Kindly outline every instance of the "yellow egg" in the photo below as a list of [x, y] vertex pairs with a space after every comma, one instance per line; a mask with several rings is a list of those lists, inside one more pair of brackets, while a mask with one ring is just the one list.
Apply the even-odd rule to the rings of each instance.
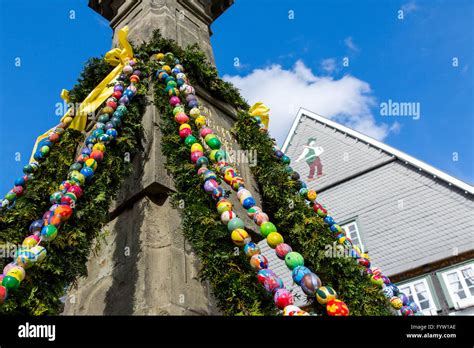
[[94, 171], [97, 169], [97, 164], [96, 160], [95, 160], [91, 158], [89, 159], [87, 159], [85, 163], [86, 166], [89, 167]]
[[160, 61], [162, 61], [165, 57], [163, 53], [157, 53], [156, 55], [156, 59]]
[[22, 282], [25, 276], [25, 272], [23, 270], [23, 272], [18, 268], [13, 268], [6, 274], [9, 276], [11, 276], [15, 278], [19, 281]]
[[238, 246], [243, 246], [249, 242], [251, 241], [251, 239], [247, 232], [243, 229], [235, 229], [231, 234], [231, 238], [235, 245], [236, 244]]
[[105, 152], [105, 148], [106, 149], [104, 144], [102, 143], [96, 143], [95, 145], [94, 143], [93, 150], [97, 150], [103, 152]]
[[167, 65], [165, 65], [161, 68], [164, 70], [169, 74], [170, 74], [171, 70], [171, 68]]
[[307, 194], [307, 199], [311, 201], [312, 201], [316, 200], [317, 196], [317, 195], [316, 191], [312, 190], [309, 190]]
[[267, 243], [269, 246], [269, 247], [273, 249], [280, 244], [284, 242], [284, 240], [281, 234], [277, 232], [271, 232], [267, 237]]
[[31, 248], [37, 245], [38, 243], [38, 242], [35, 238], [29, 237], [26, 237], [22, 243], [22, 246], [27, 248]]
[[186, 129], [191, 129], [191, 126], [189, 124], [185, 123], [183, 124], [181, 124], [179, 128], [179, 132], [180, 131], [183, 129], [188, 128]]
[[202, 145], [198, 143], [194, 143], [191, 147], [191, 153], [196, 151], [200, 151], [203, 152], [203, 148]]
[[195, 119], [195, 123], [198, 128], [200, 128], [206, 124], [206, 117], [202, 116], [200, 116]]
[[72, 117], [68, 116], [64, 118], [62, 122], [66, 124], [66, 125], [70, 125], [72, 123], [73, 119]]

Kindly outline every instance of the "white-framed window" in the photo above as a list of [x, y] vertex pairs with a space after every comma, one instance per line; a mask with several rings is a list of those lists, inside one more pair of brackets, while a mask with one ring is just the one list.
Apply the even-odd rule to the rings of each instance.
[[358, 246], [361, 250], [361, 251], [365, 251], [363, 243], [360, 234], [358, 226], [356, 222], [357, 221], [351, 221], [340, 226], [346, 231], [346, 236], [351, 240], [354, 245]]
[[456, 309], [466, 308], [474, 305], [474, 264], [466, 264], [445, 271], [441, 273], [444, 282]]
[[413, 302], [420, 308], [424, 315], [437, 315], [437, 311], [435, 303], [433, 299], [430, 288], [426, 279], [422, 278], [411, 282], [403, 284], [398, 286], [400, 291], [406, 295]]

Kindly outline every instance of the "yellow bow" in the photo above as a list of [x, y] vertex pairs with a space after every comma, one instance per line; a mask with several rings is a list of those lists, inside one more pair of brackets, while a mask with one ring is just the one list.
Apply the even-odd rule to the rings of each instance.
[[269, 122], [269, 114], [268, 114], [270, 110], [265, 104], [261, 102], [257, 102], [249, 109], [249, 113], [252, 117], [256, 117], [256, 116], [260, 117], [261, 120], [267, 129], [268, 128]]
[[[68, 127], [80, 131], [85, 129], [87, 122], [87, 115], [94, 112], [107, 99], [113, 94], [114, 88], [113, 84], [121, 73], [124, 67], [133, 57], [133, 51], [131, 46], [127, 39], [129, 28], [126, 26], [118, 31], [119, 44], [123, 48], [114, 48], [107, 52], [104, 58], [109, 64], [115, 67], [89, 94], [80, 105], [73, 120]], [[40, 141], [48, 137], [50, 133], [54, 131], [54, 127], [37, 138], [30, 158], [30, 162], [34, 161], [34, 154]], [[63, 89], [61, 93], [61, 98], [67, 103], [69, 103], [69, 92]], [[62, 122], [71, 112], [70, 108], [61, 119]]]

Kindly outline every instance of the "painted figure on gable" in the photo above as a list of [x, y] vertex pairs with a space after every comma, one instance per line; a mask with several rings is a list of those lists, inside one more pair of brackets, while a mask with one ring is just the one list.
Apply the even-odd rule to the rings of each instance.
[[315, 170], [318, 178], [323, 175], [323, 170], [322, 172], [323, 167], [321, 161], [320, 156], [324, 151], [323, 147], [319, 146], [316, 146], [316, 137], [312, 137], [308, 139], [308, 140], [301, 154], [296, 161], [297, 163], [304, 158], [309, 167], [309, 171], [308, 178], [309, 181], [314, 180]]

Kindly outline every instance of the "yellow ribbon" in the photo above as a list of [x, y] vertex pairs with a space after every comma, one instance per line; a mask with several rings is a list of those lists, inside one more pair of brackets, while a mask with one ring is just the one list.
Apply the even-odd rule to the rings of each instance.
[[[73, 120], [68, 127], [80, 131], [85, 129], [87, 122], [87, 115], [95, 111], [107, 99], [113, 94], [114, 88], [113, 84], [121, 73], [124, 67], [133, 57], [133, 50], [127, 38], [129, 30], [128, 25], [119, 30], [118, 35], [119, 43], [122, 48], [114, 48], [107, 52], [104, 58], [109, 64], [115, 67], [90, 93], [83, 101], [80, 105]], [[37, 138], [30, 158], [30, 162], [34, 161], [34, 154], [40, 141], [48, 137], [50, 133], [54, 131], [54, 127]], [[69, 92], [63, 88], [61, 94], [61, 98], [67, 103], [69, 103]], [[61, 117], [61, 122], [71, 114], [71, 108]]]
[[256, 117], [256, 116], [260, 117], [261, 120], [267, 129], [268, 128], [269, 122], [269, 113], [270, 109], [263, 103], [261, 102], [257, 102], [249, 109], [249, 113], [252, 117]]

